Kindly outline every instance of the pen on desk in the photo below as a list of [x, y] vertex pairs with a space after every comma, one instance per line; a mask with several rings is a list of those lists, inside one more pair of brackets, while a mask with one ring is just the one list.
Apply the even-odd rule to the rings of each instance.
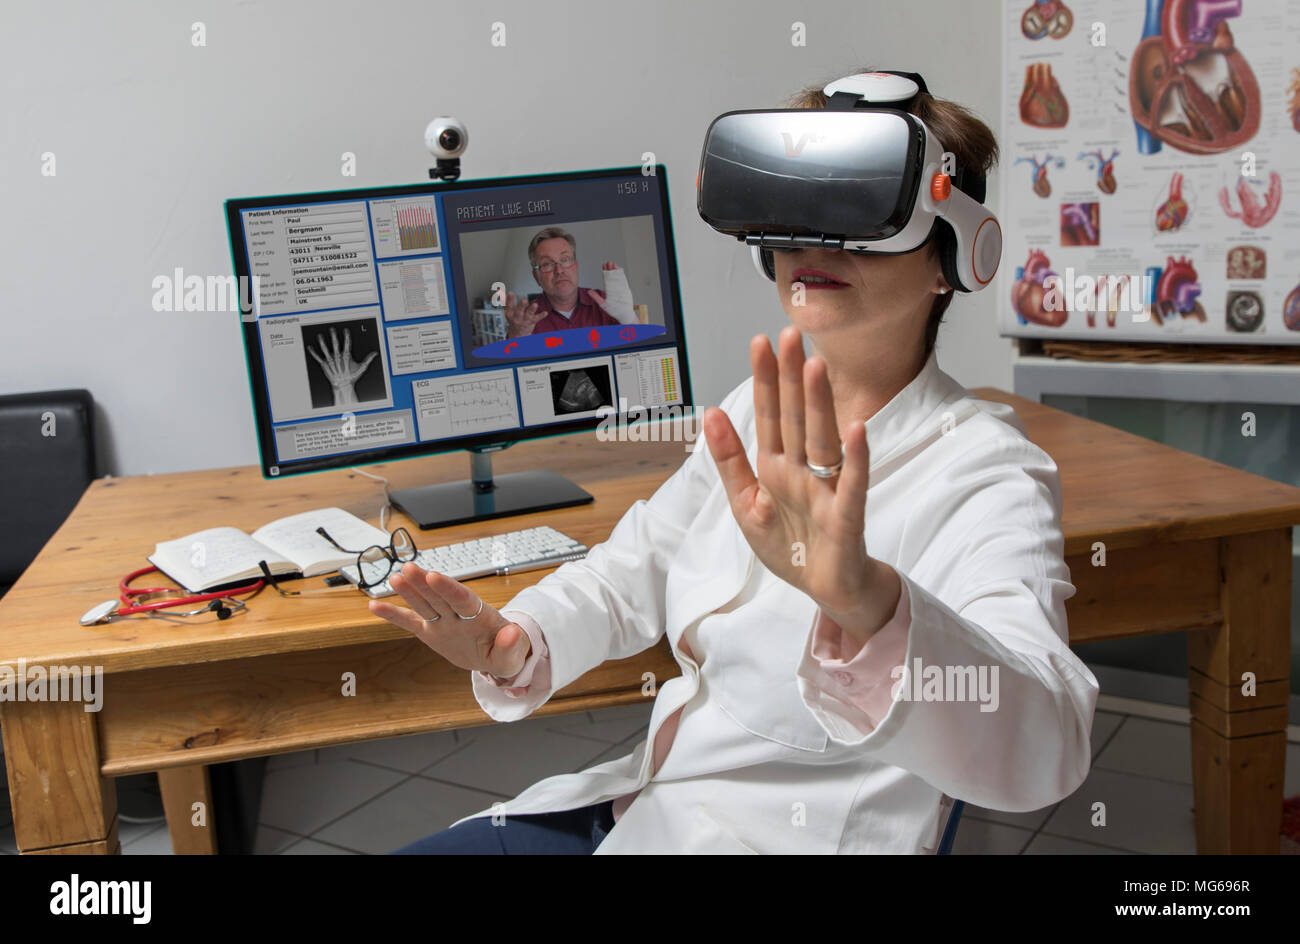
[[509, 566], [502, 566], [496, 570], [496, 576], [502, 576], [529, 571], [557, 565], [568, 561], [582, 559], [587, 555], [587, 549], [580, 552], [574, 552], [535, 561], [531, 561], [521, 565]]

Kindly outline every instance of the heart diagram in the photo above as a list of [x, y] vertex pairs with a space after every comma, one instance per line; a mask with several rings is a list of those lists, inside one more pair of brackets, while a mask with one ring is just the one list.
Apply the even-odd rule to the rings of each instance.
[[1222, 209], [1228, 217], [1241, 220], [1252, 228], [1259, 228], [1271, 221], [1281, 204], [1282, 192], [1282, 180], [1278, 173], [1272, 171], [1263, 199], [1261, 200], [1250, 178], [1242, 176], [1238, 178], [1235, 188], [1238, 206], [1234, 206], [1232, 198], [1227, 187], [1220, 188], [1219, 201]]
[[1067, 203], [1061, 205], [1060, 222], [1060, 238], [1062, 246], [1098, 246], [1101, 238], [1100, 227], [1100, 208], [1097, 202]]
[[1017, 273], [1017, 281], [1012, 285], [1011, 298], [1014, 310], [1028, 322], [1049, 327], [1058, 327], [1066, 321], [1068, 314], [1067, 307], [1059, 297], [1059, 290], [1055, 302], [1048, 296], [1050, 280], [1060, 278], [1050, 268], [1050, 259], [1040, 250], [1034, 249], [1029, 252], [1027, 262]]
[[1109, 195], [1115, 192], [1117, 185], [1114, 173], [1114, 162], [1119, 153], [1118, 149], [1112, 149], [1109, 157], [1104, 157], [1100, 150], [1081, 153], [1078, 159], [1087, 161], [1089, 165], [1097, 175], [1096, 185], [1101, 192]]
[[1054, 167], [1059, 169], [1065, 166], [1065, 159], [1047, 153], [1041, 161], [1031, 156], [1017, 158], [1013, 164], [1029, 163], [1032, 167], [1032, 188], [1035, 194], [1044, 199], [1051, 195], [1051, 186], [1048, 176], [1048, 167]]
[[1158, 326], [1176, 317], [1192, 318], [1203, 323], [1207, 321], [1205, 311], [1199, 300], [1202, 290], [1197, 271], [1191, 261], [1185, 257], [1169, 257], [1163, 270], [1156, 268], [1148, 270], [1148, 278], [1154, 281], [1154, 297], [1150, 312]]
[[1024, 86], [1019, 102], [1020, 117], [1026, 124], [1043, 128], [1064, 128], [1068, 122], [1069, 107], [1061, 88], [1052, 73], [1050, 64], [1045, 62], [1033, 62], [1027, 66]]
[[1260, 90], [1254, 71], [1235, 45], [1228, 21], [1241, 15], [1242, 0], [1147, 0], [1144, 35], [1133, 55], [1129, 83], [1130, 108], [1138, 129], [1139, 149], [1144, 153], [1156, 153], [1163, 142], [1186, 153], [1217, 154], [1240, 146], [1252, 138], [1259, 129], [1261, 117]]
[[1283, 307], [1283, 319], [1285, 327], [1292, 331], [1300, 331], [1300, 283], [1286, 297]]
[[1069, 7], [1060, 0], [1035, 0], [1024, 12], [1021, 19], [1021, 32], [1027, 39], [1038, 40], [1047, 37], [1062, 39], [1070, 32], [1073, 24], [1073, 15]]
[[1181, 227], [1188, 217], [1190, 210], [1188, 203], [1183, 194], [1183, 175], [1178, 172], [1173, 172], [1170, 182], [1167, 199], [1157, 207], [1155, 217], [1156, 229], [1160, 232], [1175, 232]]

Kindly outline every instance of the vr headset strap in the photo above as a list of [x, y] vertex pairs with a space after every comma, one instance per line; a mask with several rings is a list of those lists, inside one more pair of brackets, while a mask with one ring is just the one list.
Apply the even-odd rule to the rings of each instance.
[[[827, 100], [826, 110], [850, 110], [857, 107], [885, 108], [903, 111], [907, 111], [915, 100], [915, 97], [902, 102], [872, 102], [850, 92], [836, 92]], [[918, 93], [928, 93], [928, 88], [922, 76], [918, 73], [889, 70], [877, 70], [886, 74], [891, 74], [912, 80], [918, 87]]]

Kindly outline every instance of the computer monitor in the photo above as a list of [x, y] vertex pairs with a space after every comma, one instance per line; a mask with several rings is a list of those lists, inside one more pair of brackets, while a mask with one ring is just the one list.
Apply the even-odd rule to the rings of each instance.
[[[543, 469], [492, 477], [489, 454], [518, 441], [585, 431], [625, 418], [629, 410], [676, 412], [692, 405], [665, 167], [653, 166], [235, 199], [226, 208], [263, 475], [272, 478], [466, 449], [471, 451], [472, 478], [392, 492], [393, 502], [424, 528], [590, 502], [593, 496], [564, 477]], [[510, 293], [527, 309], [528, 318], [507, 317]]]

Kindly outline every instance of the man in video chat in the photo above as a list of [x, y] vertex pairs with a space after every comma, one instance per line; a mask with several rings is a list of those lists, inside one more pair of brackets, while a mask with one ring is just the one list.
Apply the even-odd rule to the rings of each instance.
[[509, 325], [507, 337], [514, 338], [531, 334], [575, 328], [588, 328], [636, 322], [626, 272], [610, 260], [603, 264], [605, 292], [580, 287], [575, 238], [559, 227], [548, 227], [536, 233], [528, 245], [528, 254], [533, 276], [543, 291], [539, 297], [531, 300], [508, 293], [505, 314]]

